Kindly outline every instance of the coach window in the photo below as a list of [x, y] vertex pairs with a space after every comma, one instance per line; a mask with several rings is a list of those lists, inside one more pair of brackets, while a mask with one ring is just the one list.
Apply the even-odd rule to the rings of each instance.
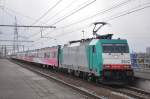
[[51, 58], [51, 53], [49, 51], [49, 58]]
[[50, 57], [50, 53], [48, 51], [46, 54], [47, 59], [48, 58]]
[[44, 58], [46, 58], [47, 57], [45, 52], [44, 54]]
[[25, 55], [26, 58], [28, 56], [26, 52]]
[[53, 52], [53, 58], [57, 57], [56, 56], [56, 52]]

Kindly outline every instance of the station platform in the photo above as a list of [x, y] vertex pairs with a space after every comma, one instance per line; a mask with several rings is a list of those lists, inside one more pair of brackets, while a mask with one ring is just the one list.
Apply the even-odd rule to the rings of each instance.
[[52, 80], [52, 81], [38, 75], [30, 71], [15, 64], [10, 62], [9, 60], [4, 59], [0, 59], [0, 99], [85, 99], [85, 96], [83, 96], [76, 91], [64, 85], [60, 84], [57, 83]]

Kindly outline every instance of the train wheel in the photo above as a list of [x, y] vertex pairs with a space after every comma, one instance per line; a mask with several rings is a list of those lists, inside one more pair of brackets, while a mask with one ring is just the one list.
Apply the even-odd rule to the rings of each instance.
[[79, 77], [80, 73], [80, 71], [75, 71], [75, 76]]
[[92, 78], [92, 74], [89, 73], [88, 76], [87, 81], [90, 82], [91, 82]]

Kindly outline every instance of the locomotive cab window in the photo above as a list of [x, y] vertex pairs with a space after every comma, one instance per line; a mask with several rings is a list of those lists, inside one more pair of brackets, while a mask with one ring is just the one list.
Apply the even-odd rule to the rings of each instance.
[[127, 44], [103, 44], [103, 52], [106, 53], [129, 53], [129, 49]]

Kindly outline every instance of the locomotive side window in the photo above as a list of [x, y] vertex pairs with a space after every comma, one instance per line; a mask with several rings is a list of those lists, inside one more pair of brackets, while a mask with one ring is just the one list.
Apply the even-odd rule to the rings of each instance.
[[129, 53], [129, 49], [127, 44], [103, 44], [103, 52], [106, 53]]
[[95, 53], [96, 51], [96, 47], [94, 46], [92, 46], [92, 52]]

